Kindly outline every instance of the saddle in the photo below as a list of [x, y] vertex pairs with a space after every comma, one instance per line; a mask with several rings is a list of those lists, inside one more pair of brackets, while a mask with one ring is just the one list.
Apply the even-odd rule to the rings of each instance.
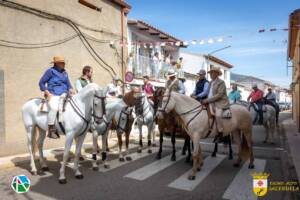
[[[57, 112], [58, 117], [58, 121], [61, 122], [63, 121], [62, 116], [62, 114], [65, 110], [65, 108], [67, 104], [68, 100], [71, 97], [68, 95], [64, 94], [63, 93], [60, 97], [58, 108], [58, 114]], [[49, 103], [48, 105], [48, 100], [43, 98], [42, 100], [41, 98], [41, 102], [39, 106], [39, 111], [44, 113], [48, 113], [50, 110]]]

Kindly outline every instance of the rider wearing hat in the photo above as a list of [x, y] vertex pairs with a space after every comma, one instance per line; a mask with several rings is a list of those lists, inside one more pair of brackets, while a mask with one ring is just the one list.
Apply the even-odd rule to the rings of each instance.
[[174, 69], [169, 69], [167, 75], [168, 79], [166, 83], [166, 88], [172, 91], [173, 91], [177, 92], [181, 94], [185, 94], [185, 89], [183, 83], [183, 82], [176, 78], [177, 74]]
[[223, 138], [223, 125], [222, 118], [223, 108], [227, 107], [229, 104], [228, 98], [226, 92], [226, 86], [224, 81], [219, 78], [220, 75], [222, 75], [220, 68], [212, 66], [209, 72], [208, 70], [208, 74], [209, 73], [212, 80], [211, 81], [209, 85], [209, 91], [208, 98], [202, 101], [203, 104], [210, 104], [212, 110], [215, 114], [216, 122], [217, 123], [218, 137], [216, 137], [215, 142], [221, 142]]
[[195, 89], [191, 95], [191, 97], [196, 99], [196, 100], [200, 101], [206, 98], [209, 92], [209, 83], [206, 78], [206, 71], [203, 69], [201, 69], [198, 74], [199, 78], [196, 84], [196, 85]]
[[268, 92], [265, 97], [266, 104], [268, 104], [274, 107], [276, 111], [276, 123], [278, 123], [278, 119], [279, 111], [280, 111], [279, 106], [276, 102], [276, 94], [273, 92], [271, 87], [269, 87], [268, 90]]
[[252, 87], [253, 90], [249, 96], [248, 95], [247, 101], [251, 100], [250, 101], [251, 103], [255, 103], [256, 104], [258, 108], [259, 120], [259, 124], [263, 124], [263, 113], [262, 109], [263, 105], [263, 98], [264, 94], [262, 90], [258, 89], [257, 84], [253, 84]]
[[48, 115], [48, 137], [56, 139], [59, 138], [55, 125], [56, 114], [57, 114], [60, 98], [61, 95], [66, 93], [70, 93], [70, 95], [74, 94], [68, 75], [65, 69], [65, 62], [64, 57], [60, 56], [54, 56], [53, 61], [54, 65], [48, 69], [47, 70], [43, 75], [40, 80], [39, 83], [40, 90], [44, 92], [44, 96], [48, 101], [50, 109]]

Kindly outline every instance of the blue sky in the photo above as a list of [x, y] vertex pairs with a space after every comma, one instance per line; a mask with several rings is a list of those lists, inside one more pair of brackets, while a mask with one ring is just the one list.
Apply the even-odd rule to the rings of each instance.
[[[288, 39], [288, 31], [280, 31], [257, 33], [259, 29], [282, 28], [288, 28], [288, 17], [291, 12], [300, 7], [300, 0], [195, 0], [126, 0], [133, 7], [129, 14], [129, 18], [142, 20], [180, 39], [190, 41], [194, 39], [204, 39], [224, 37], [224, 42], [216, 42], [212, 44], [196, 45], [191, 45], [182, 51], [206, 54], [219, 48], [231, 45], [231, 48], [219, 52], [213, 55], [234, 65], [232, 71], [237, 73], [256, 76], [262, 79], [268, 80], [282, 86], [287, 86], [290, 84], [291, 70], [287, 71], [286, 65], [287, 45], [283, 41]], [[232, 36], [231, 38], [226, 36]]]

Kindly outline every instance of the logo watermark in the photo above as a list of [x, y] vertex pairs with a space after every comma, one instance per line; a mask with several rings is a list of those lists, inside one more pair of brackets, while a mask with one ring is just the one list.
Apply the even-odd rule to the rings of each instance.
[[11, 183], [11, 186], [16, 193], [25, 193], [29, 191], [31, 183], [30, 182], [29, 178], [27, 176], [23, 175], [19, 175], [14, 177]]

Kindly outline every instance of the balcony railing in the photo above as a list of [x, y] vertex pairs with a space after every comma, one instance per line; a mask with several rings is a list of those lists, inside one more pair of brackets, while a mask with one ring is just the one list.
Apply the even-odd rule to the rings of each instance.
[[147, 75], [151, 78], [150, 79], [158, 80], [161, 79], [165, 79], [165, 75], [167, 72], [170, 67], [171, 69], [171, 64], [169, 64], [165, 62], [157, 60], [154, 60], [148, 57], [142, 56], [139, 55], [139, 56], [134, 57], [131, 64], [132, 65], [131, 67], [136, 78], [141, 78], [146, 75]]

